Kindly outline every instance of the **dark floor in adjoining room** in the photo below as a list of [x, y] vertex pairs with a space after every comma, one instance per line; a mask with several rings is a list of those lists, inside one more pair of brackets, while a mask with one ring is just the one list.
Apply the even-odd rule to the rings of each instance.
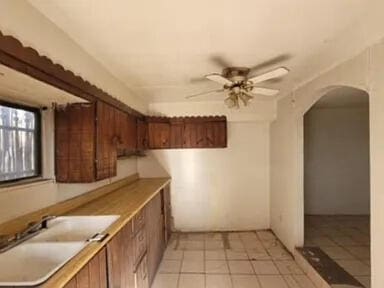
[[346, 271], [366, 287], [370, 287], [370, 218], [369, 216], [340, 216], [306, 215], [305, 220], [305, 247], [319, 247], [333, 260], [338, 264]]

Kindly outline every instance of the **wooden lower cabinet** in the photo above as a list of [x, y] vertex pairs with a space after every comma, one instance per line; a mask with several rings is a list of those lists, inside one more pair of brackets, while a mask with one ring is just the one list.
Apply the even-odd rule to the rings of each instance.
[[103, 248], [97, 255], [92, 258], [89, 263], [80, 270], [71, 281], [66, 284], [65, 288], [108, 288], [107, 277], [107, 269], [106, 252], [106, 248]]
[[171, 211], [171, 205], [170, 186], [168, 185], [162, 190], [163, 204], [164, 226], [165, 241], [165, 245], [166, 247], [171, 236], [172, 230], [173, 221]]
[[161, 192], [147, 204], [146, 211], [147, 247], [148, 275], [149, 283], [152, 284], [162, 257], [165, 247], [164, 222], [164, 218], [162, 214], [162, 201]]
[[120, 230], [107, 245], [107, 254], [108, 276], [108, 288], [135, 288], [134, 265], [134, 254], [135, 250], [132, 232], [132, 222], [129, 222]]
[[71, 281], [66, 284], [65, 288], [149, 288], [153, 281], [164, 252], [166, 245], [166, 241], [170, 234], [170, 229], [169, 225], [171, 216], [170, 211], [170, 204], [169, 187], [166, 187], [159, 193], [120, 230], [102, 249]]

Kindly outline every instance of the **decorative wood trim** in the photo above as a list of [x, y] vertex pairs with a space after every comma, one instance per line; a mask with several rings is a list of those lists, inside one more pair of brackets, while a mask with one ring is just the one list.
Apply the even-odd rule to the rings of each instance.
[[71, 71], [56, 63], [47, 57], [39, 54], [36, 50], [30, 47], [26, 47], [17, 39], [12, 36], [4, 35], [0, 30], [0, 63], [6, 66], [59, 89], [91, 102], [102, 101], [130, 114], [143, 118], [143, 114], [135, 110], [113, 97], [107, 93]]

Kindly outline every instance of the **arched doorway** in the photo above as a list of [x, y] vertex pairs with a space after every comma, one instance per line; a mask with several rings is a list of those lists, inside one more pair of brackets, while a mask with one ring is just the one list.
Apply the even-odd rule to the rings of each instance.
[[305, 221], [304, 232], [305, 236], [304, 247], [318, 247], [333, 260], [362, 284], [368, 287], [370, 279], [370, 184], [369, 161], [369, 94], [362, 90], [350, 87], [335, 87], [324, 94], [304, 115], [304, 207]]

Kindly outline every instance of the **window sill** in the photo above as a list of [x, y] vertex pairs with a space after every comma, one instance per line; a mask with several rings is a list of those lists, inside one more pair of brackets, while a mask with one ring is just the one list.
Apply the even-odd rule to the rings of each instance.
[[38, 185], [40, 185], [48, 183], [54, 183], [54, 179], [47, 179], [39, 177], [35, 178], [34, 178], [22, 180], [16, 182], [0, 184], [0, 191], [7, 191], [15, 189], [22, 189], [35, 186]]

